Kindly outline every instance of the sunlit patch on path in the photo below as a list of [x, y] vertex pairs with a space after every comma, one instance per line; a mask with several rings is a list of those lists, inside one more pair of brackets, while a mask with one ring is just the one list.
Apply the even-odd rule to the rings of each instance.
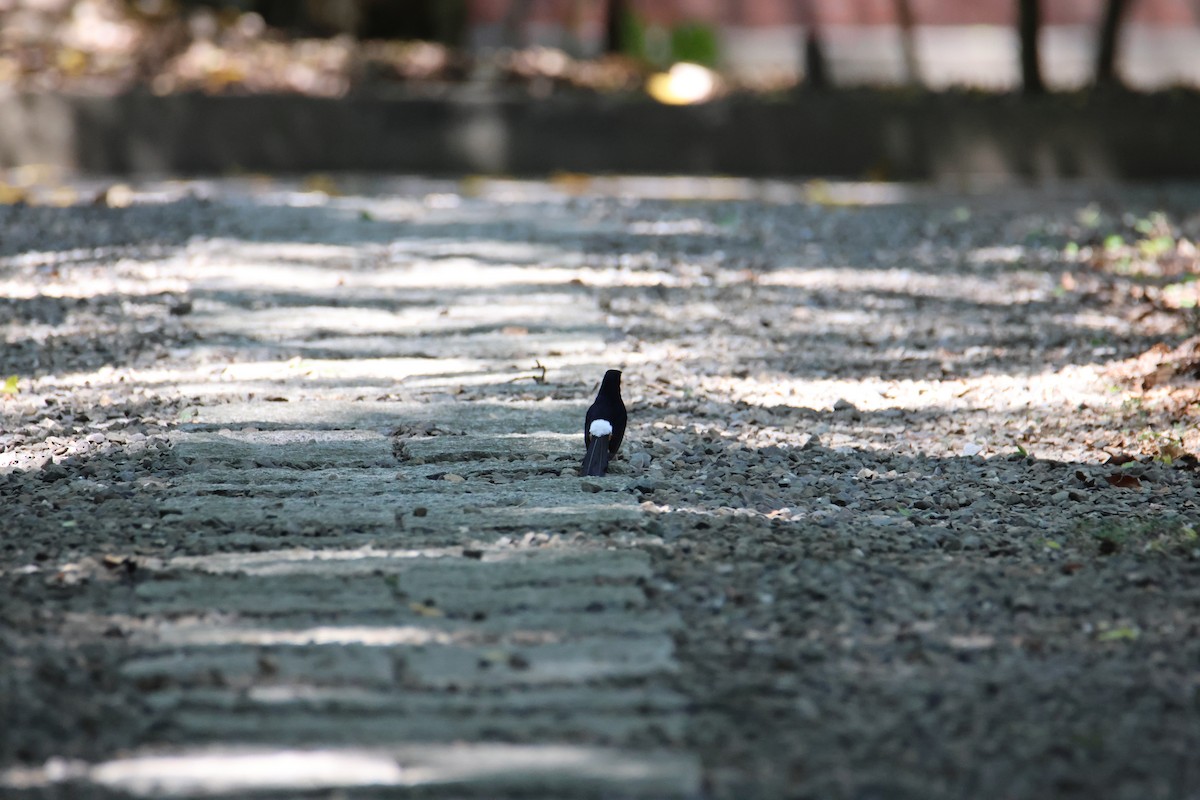
[[[101, 391], [134, 386], [183, 398], [168, 449], [179, 469], [171, 480], [154, 485], [160, 518], [148, 533], [163, 555], [71, 564], [72, 584], [96, 588], [66, 604], [75, 630], [109, 632], [102, 642], [115, 660], [114, 685], [136, 698], [144, 722], [119, 751], [92, 763], [55, 759], [43, 767], [0, 772], [0, 789], [64, 784], [152, 797], [402, 787], [690, 797], [698, 790], [698, 761], [682, 747], [688, 702], [671, 684], [678, 670], [672, 639], [681, 621], [648, 600], [649, 556], [625, 545], [641, 534], [637, 499], [617, 478], [595, 493], [579, 490], [579, 430], [586, 394], [611, 358], [607, 326], [590, 289], [577, 279], [578, 255], [566, 246], [475, 235], [463, 220], [479, 208], [450, 206], [412, 223], [412, 208], [394, 210], [381, 199], [374, 228], [336, 212], [277, 206], [261, 195], [241, 208], [262, 215], [259, 242], [228, 236], [195, 241], [122, 280], [146, 279], [187, 295], [184, 321], [195, 340], [152, 365], [56, 377], [62, 385]], [[586, 234], [563, 217], [562, 237]]]

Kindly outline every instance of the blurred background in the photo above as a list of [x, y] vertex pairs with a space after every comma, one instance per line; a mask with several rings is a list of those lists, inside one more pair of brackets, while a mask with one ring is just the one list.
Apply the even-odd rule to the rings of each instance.
[[2, 0], [0, 82], [6, 89], [117, 91], [144, 86], [157, 93], [194, 89], [212, 92], [284, 91], [333, 96], [376, 84], [417, 84], [475, 78], [483, 60], [501, 77], [545, 93], [566, 86], [604, 91], [637, 88], [642, 73], [687, 61], [718, 70], [728, 86], [765, 92], [799, 85], [966, 87], [1002, 92], [1022, 86], [1022, 36], [1035, 36], [1042, 82], [1051, 89], [1072, 90], [1096, 83], [1118, 83], [1145, 91], [1200, 83], [1200, 3], [1195, 0], [716, 0], [102, 0]]
[[[1138, 178], [1200, 175], [1200, 160], [1184, 153], [1169, 163], [1150, 151], [1187, 146], [1186, 129], [1200, 111], [1200, 0], [491, 0], [0, 0], [0, 167], [47, 161], [82, 170], [395, 169], [435, 172], [549, 173], [557, 170], [707, 172], [885, 178], [921, 178], [980, 173]], [[221, 117], [247, 108], [196, 99], [264, 97], [355, 101], [335, 110], [289, 102], [261, 110], [248, 129]], [[381, 136], [416, 149], [392, 160], [333, 151], [365, 146]], [[656, 116], [651, 107], [713, 104], [740, 109], [697, 116]], [[275, 149], [219, 143], [258, 130]], [[314, 140], [308, 146], [289, 141], [301, 129]], [[612, 136], [595, 142], [596, 125], [611, 127]], [[1047, 96], [1035, 106], [1012, 102]], [[178, 98], [174, 104], [153, 103], [149, 98]], [[200, 123], [205, 141], [188, 131]]]

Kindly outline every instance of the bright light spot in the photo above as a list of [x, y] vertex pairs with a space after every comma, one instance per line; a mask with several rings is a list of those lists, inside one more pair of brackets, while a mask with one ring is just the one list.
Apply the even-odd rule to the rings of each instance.
[[264, 628], [244, 628], [216, 627], [207, 622], [199, 625], [173, 625], [164, 627], [154, 638], [155, 642], [181, 646], [219, 646], [238, 645], [299, 647], [304, 646], [355, 645], [391, 647], [438, 644], [449, 645], [454, 643], [455, 637], [449, 633], [411, 626], [372, 627], [364, 626], [339, 627], [331, 626], [294, 630], [275, 630]]
[[572, 794], [581, 782], [604, 788], [637, 789], [639, 796], [695, 796], [699, 790], [699, 766], [694, 756], [667, 752], [640, 752], [572, 745], [416, 744], [377, 749], [350, 749], [275, 750], [216, 747], [171, 753], [142, 753], [97, 764], [53, 759], [41, 768], [18, 768], [0, 771], [0, 788], [34, 789], [65, 782], [95, 786], [144, 797], [244, 795], [254, 792], [305, 792], [351, 787], [465, 785], [477, 789], [504, 789], [502, 795], [530, 785]]
[[715, 234], [721, 232], [717, 226], [699, 219], [686, 219], [684, 220], [659, 220], [643, 222], [633, 222], [628, 226], [631, 233], [646, 235], [677, 235], [700, 234]]
[[405, 783], [405, 772], [392, 755], [350, 751], [281, 751], [257, 753], [227, 753], [219, 752], [164, 756], [145, 756], [111, 761], [92, 768], [90, 778], [93, 783], [139, 795], [211, 795], [273, 790], [363, 786], [393, 786]]
[[682, 62], [673, 65], [668, 72], [652, 75], [647, 82], [647, 91], [656, 101], [670, 105], [686, 105], [702, 103], [711, 100], [717, 86], [716, 75], [710, 70], [698, 64]]
[[997, 246], [976, 248], [968, 253], [968, 260], [972, 263], [987, 263], [1018, 264], [1027, 256], [1027, 249], [1019, 244], [1010, 246]]

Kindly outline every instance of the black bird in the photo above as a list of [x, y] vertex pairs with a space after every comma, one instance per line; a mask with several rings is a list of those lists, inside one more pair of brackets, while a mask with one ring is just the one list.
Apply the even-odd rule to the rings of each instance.
[[617, 453], [621, 445], [627, 422], [627, 414], [620, 392], [621, 370], [608, 370], [605, 374], [596, 398], [585, 414], [584, 437], [586, 449], [582, 470], [583, 476], [605, 476], [610, 458]]

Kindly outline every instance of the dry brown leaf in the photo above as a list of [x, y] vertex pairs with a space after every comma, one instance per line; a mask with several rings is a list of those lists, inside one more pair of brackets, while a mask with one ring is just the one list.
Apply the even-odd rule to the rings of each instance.
[[1168, 441], [1159, 445], [1158, 451], [1158, 457], [1163, 460], [1170, 461], [1177, 460], [1188, 454], [1186, 450], [1179, 441]]
[[1117, 488], [1136, 489], [1141, 488], [1141, 481], [1137, 477], [1130, 474], [1118, 472], [1105, 476], [1105, 480], [1112, 486]]

